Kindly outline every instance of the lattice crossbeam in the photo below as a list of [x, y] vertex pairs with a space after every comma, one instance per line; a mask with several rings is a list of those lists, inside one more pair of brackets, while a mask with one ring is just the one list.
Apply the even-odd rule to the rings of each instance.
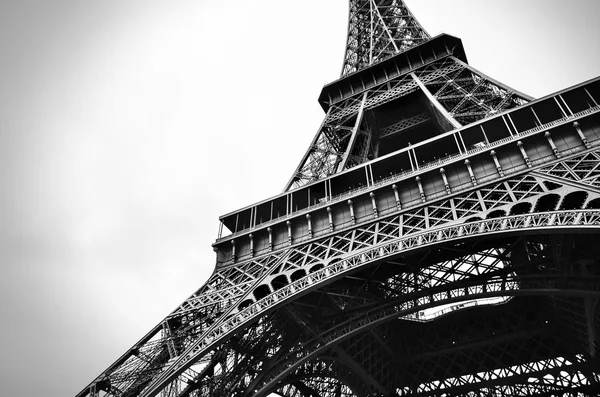
[[342, 70], [342, 76], [360, 70], [429, 39], [429, 35], [420, 25], [416, 19], [402, 1], [392, 0], [351, 0], [348, 27], [348, 38], [344, 62]]

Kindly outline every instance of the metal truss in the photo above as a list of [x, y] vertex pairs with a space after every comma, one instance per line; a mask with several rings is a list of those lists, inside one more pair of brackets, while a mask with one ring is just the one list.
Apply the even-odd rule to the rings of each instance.
[[[290, 190], [362, 163], [377, 156], [376, 147], [381, 136], [365, 114], [377, 107], [418, 90], [423, 90], [435, 108], [442, 109], [449, 122], [456, 127], [468, 124], [528, 102], [531, 98], [485, 75], [454, 57], [448, 57], [424, 67], [414, 73], [391, 79], [332, 106], [328, 111], [324, 121], [296, 170], [284, 190]], [[350, 10], [348, 40], [342, 76], [368, 67], [373, 64], [427, 41], [431, 38], [401, 0], [350, 0]]]
[[[531, 259], [526, 262], [514, 261], [507, 267], [506, 258], [516, 258], [523, 247], [523, 241], [516, 241], [504, 247], [503, 255], [491, 254], [491, 259], [483, 259], [494, 250], [484, 250], [477, 261], [486, 270], [478, 276], [461, 277], [460, 269], [466, 269], [464, 260], [475, 255], [469, 254], [459, 256], [454, 267], [458, 281], [445, 281], [432, 288], [428, 284], [415, 283], [419, 291], [406, 293], [406, 284], [389, 279], [379, 277], [387, 271], [383, 265], [361, 274], [362, 281], [355, 275], [319, 291], [322, 297], [313, 307], [317, 312], [329, 307], [328, 312], [317, 317], [313, 314], [313, 322], [320, 332], [312, 332], [315, 336], [271, 367], [271, 384], [281, 382], [293, 373], [296, 366], [303, 369], [317, 358], [332, 356], [340, 349], [360, 363], [364, 371], [372, 376], [379, 388], [391, 385], [398, 381], [399, 374], [413, 374], [422, 378], [418, 371], [427, 375], [449, 367], [447, 356], [452, 352], [463, 356], [453, 359], [462, 365], [466, 358], [473, 366], [482, 362], [482, 349], [486, 344], [490, 344], [486, 359], [492, 368], [490, 376], [498, 376], [497, 368], [503, 368], [508, 356], [513, 361], [520, 361], [526, 352], [528, 357], [536, 357], [549, 351], [556, 339], [539, 338], [544, 335], [554, 338], [554, 330], [550, 331], [547, 321], [530, 318], [533, 309], [520, 318], [513, 312], [505, 312], [505, 317], [490, 319], [486, 327], [478, 324], [467, 332], [462, 328], [444, 339], [437, 336], [437, 342], [428, 335], [417, 334], [406, 346], [417, 345], [413, 351], [405, 351], [404, 363], [398, 363], [398, 351], [394, 346], [391, 331], [384, 335], [378, 330], [373, 338], [370, 327], [381, 322], [406, 319], [402, 312], [417, 312], [428, 306], [439, 305], [471, 299], [478, 294], [513, 294], [543, 293], [542, 289], [554, 290], [560, 284], [564, 292], [571, 288], [597, 292], [597, 279], [584, 282], [582, 278], [571, 278], [567, 276], [520, 276], [516, 274], [527, 268], [545, 266], [551, 268], [552, 264], [548, 262], [549, 242], [541, 240], [530, 240], [525, 243]], [[433, 260], [434, 264], [425, 274], [443, 273], [449, 267], [447, 261], [437, 262], [435, 258], [418, 258], [412, 265], [418, 266]], [[444, 254], [437, 253], [431, 255], [442, 256], [475, 251], [481, 243], [476, 242], [469, 246], [446, 248]], [[527, 362], [503, 371], [519, 371], [521, 376], [528, 370]], [[525, 336], [530, 338], [517, 349], [506, 342], [521, 339]], [[424, 349], [417, 344], [428, 344], [435, 352], [416, 354]], [[407, 369], [394, 372], [394, 364], [405, 364]], [[336, 296], [337, 305], [322, 301]], [[437, 362], [437, 371], [431, 367], [432, 360]], [[424, 359], [421, 370], [414, 366]], [[375, 387], [368, 395], [378, 395]], [[349, 283], [355, 279], [355, 288], [350, 288]], [[468, 344], [471, 349], [477, 352], [463, 350]], [[505, 356], [496, 354], [501, 347]], [[474, 281], [485, 275], [486, 281]], [[338, 306], [337, 312], [331, 312], [330, 308]], [[493, 286], [503, 283], [505, 287], [497, 288]], [[443, 378], [452, 378], [445, 373]]]
[[541, 172], [567, 182], [569, 181], [573, 181], [591, 186], [600, 192], [600, 153], [596, 152], [590, 152], [579, 156], [572, 157], [556, 163], [549, 167], [542, 169]]
[[[513, 274], [512, 270], [519, 270], [519, 266], [512, 266], [509, 273], [507, 268], [507, 258], [515, 255], [520, 247], [519, 243], [505, 245], [502, 249], [484, 249], [478, 253], [470, 253], [460, 256], [455, 261], [444, 260], [429, 267], [425, 267], [422, 272], [422, 278], [417, 277], [421, 289], [428, 289], [444, 285], [448, 286], [461, 280], [467, 280], [469, 276], [476, 276], [488, 275], [493, 277], [500, 274]], [[324, 393], [323, 390], [334, 390], [330, 385], [338, 385], [341, 390], [348, 390], [346, 385], [343, 389], [341, 380], [348, 371], [337, 366], [319, 361], [318, 362], [301, 365], [299, 370], [288, 380], [288, 384], [280, 390], [282, 395], [296, 395], [299, 389], [304, 390], [319, 391], [320, 395], [341, 395]], [[326, 310], [331, 307], [337, 307], [346, 310], [352, 306], [359, 307], [377, 298], [384, 303], [395, 297], [402, 300], [399, 290], [411, 291], [406, 286], [406, 277], [402, 275], [395, 277], [394, 281], [389, 280], [384, 283], [386, 294], [378, 296], [371, 293], [356, 293], [360, 291], [367, 291], [363, 284], [368, 284], [367, 280], [359, 282], [354, 290], [348, 290], [348, 286], [329, 287], [321, 293], [325, 299], [331, 300], [314, 306]], [[333, 353], [338, 359], [344, 355], [356, 363], [362, 355], [368, 355], [368, 361], [373, 363], [373, 356], [378, 350], [373, 347], [373, 343], [368, 344], [355, 340], [348, 344], [335, 347]], [[540, 267], [539, 259], [547, 256], [549, 250], [547, 242], [530, 241], [528, 247], [530, 256], [535, 259], [530, 263]], [[312, 324], [305, 315], [296, 313], [290, 316], [296, 321], [300, 328], [310, 329], [310, 333], [322, 342], [326, 339]], [[364, 372], [378, 374], [374, 377], [380, 378], [382, 373], [381, 368], [389, 368], [389, 357], [385, 357], [385, 351], [382, 357], [370, 367], [364, 362], [360, 362], [360, 368], [364, 368]], [[520, 286], [521, 293], [525, 292], [525, 284], [530, 288], [538, 287], [543, 284], [547, 288], [551, 288], [553, 284], [524, 282], [526, 278], [522, 278]], [[460, 291], [457, 295], [451, 294], [434, 294], [434, 297], [440, 296], [442, 300], [454, 299], [461, 295]], [[505, 327], [509, 324], [519, 322], [510, 318], [510, 311], [505, 319], [498, 324]], [[523, 322], [520, 332], [528, 329], [535, 325], [529, 320]], [[478, 328], [471, 331], [471, 336], [488, 337]], [[284, 313], [297, 312], [300, 306], [288, 305]], [[299, 358], [293, 349], [286, 350], [286, 361], [291, 357]], [[491, 323], [488, 327], [496, 332], [503, 331], [497, 323]], [[320, 318], [318, 324], [325, 324], [326, 317], [335, 318], [336, 313], [330, 313], [324, 318]], [[520, 371], [517, 367], [508, 370], [522, 372], [530, 368], [525, 363]], [[427, 262], [429, 258], [420, 258], [415, 265], [420, 266]], [[456, 335], [465, 335], [464, 330], [457, 330], [451, 338], [457, 340]], [[290, 361], [280, 363], [281, 368], [291, 368]], [[335, 370], [334, 375], [324, 380], [323, 374]], [[503, 293], [516, 288], [516, 284], [509, 282], [505, 285], [511, 285]], [[433, 341], [429, 336], [426, 341], [435, 343], [430, 345], [439, 348], [440, 343]], [[343, 395], [372, 395], [364, 391], [353, 394], [340, 394]], [[465, 252], [471, 252], [477, 247], [473, 246], [467, 249], [461, 248]], [[311, 346], [304, 346], [308, 352], [316, 352]], [[270, 370], [278, 367], [271, 363], [266, 367]], [[498, 370], [488, 375], [498, 377]], [[413, 360], [419, 359], [412, 353], [409, 357]], [[321, 356], [321, 359], [331, 361], [334, 359]], [[462, 287], [453, 286], [454, 290], [461, 291]], [[346, 290], [345, 300], [340, 298]], [[453, 252], [456, 256], [456, 248], [447, 252]], [[420, 280], [435, 280], [421, 283]], [[346, 363], [346, 367], [351, 368], [354, 366]], [[361, 314], [356, 318], [363, 318], [365, 314]], [[414, 372], [414, 365], [411, 365], [411, 372]], [[251, 389], [255, 386], [251, 384], [247, 386]], [[265, 380], [264, 372], [260, 379]], [[486, 289], [492, 293], [493, 288]], [[540, 333], [534, 329], [536, 336]], [[394, 378], [392, 373], [388, 377]], [[347, 374], [345, 378], [352, 378]], [[546, 248], [540, 249], [543, 244]], [[571, 367], [562, 369], [571, 370]], [[360, 379], [365, 379], [364, 374]], [[429, 369], [423, 367], [424, 371]], [[368, 279], [373, 280], [374, 276]], [[478, 357], [473, 357], [474, 361]]]
[[[397, 238], [368, 250], [363, 250], [338, 262], [330, 262], [329, 265], [315, 271], [261, 299], [242, 310], [238, 310], [227, 322], [221, 316], [218, 327], [209, 327], [209, 331], [200, 335], [188, 346], [178, 359], [171, 360], [170, 367], [165, 368], [156, 378], [177, 369], [178, 360], [183, 371], [167, 384], [175, 382], [191, 381], [199, 377], [200, 372], [192, 370], [191, 365], [199, 361], [207, 354], [212, 358], [211, 350], [219, 345], [218, 340], [225, 340], [233, 334], [238, 333], [254, 320], [264, 317], [268, 310], [281, 304], [284, 300], [301, 296], [303, 291], [307, 292], [317, 286], [348, 272], [389, 256], [395, 252], [408, 251], [455, 238], [462, 240], [473, 234], [478, 235], [497, 231], [501, 233], [521, 229], [525, 231], [546, 226], [552, 230], [560, 227], [575, 228], [600, 226], [600, 214], [594, 211], [571, 211], [517, 216], [480, 221], [466, 225], [454, 226], [439, 230], [420, 233], [413, 237]], [[487, 281], [484, 285], [472, 285], [474, 294], [483, 291], [503, 295], [509, 290], [517, 291], [517, 283], [506, 277], [501, 279]], [[110, 376], [111, 386], [128, 376], [139, 379], [139, 372], [129, 373], [129, 366], [123, 366]], [[448, 268], [426, 271], [421, 277], [430, 279], [435, 284], [435, 275], [449, 274]], [[402, 306], [407, 313], [419, 311], [414, 304], [415, 299], [411, 299]], [[394, 306], [390, 309], [394, 316], [398, 315], [400, 306]], [[462, 285], [457, 291], [458, 297], [466, 288]], [[444, 300], [448, 295], [448, 290], [439, 294]], [[382, 312], [374, 317], [381, 318], [390, 312]], [[361, 315], [362, 320], [374, 318], [365, 315]], [[422, 297], [425, 307], [429, 298]], [[454, 263], [461, 263], [460, 267], [464, 266], [464, 261]], [[149, 361], [146, 356], [144, 363]], [[497, 261], [497, 266], [503, 262]]]
[[[595, 178], [596, 168], [589, 161], [599, 155], [592, 151], [553, 163], [533, 173], [507, 178], [501, 182], [480, 185], [477, 189], [456, 194], [451, 198], [404, 210], [397, 214], [382, 214], [374, 221], [331, 236], [218, 269], [204, 286], [183, 303], [146, 337], [103, 375], [93, 386], [107, 389], [111, 395], [154, 395], [147, 392], [149, 385], [157, 385], [156, 390], [178, 389], [177, 385], [193, 383], [208, 376], [205, 369], [219, 360], [223, 343], [249, 326], [285, 301], [296, 298], [339, 277], [369, 264], [392, 258], [400, 254], [452, 241], [466, 241], [472, 237], [509, 233], [529, 233], [534, 230], [577, 230], [600, 225], [600, 215], [596, 211], [599, 194], [589, 181]], [[413, 292], [417, 285], [430, 288], [503, 269], [507, 260], [503, 255], [507, 247], [496, 246], [460, 258], [442, 261], [435, 267], [425, 267], [417, 274], [405, 273], [386, 281], [387, 287], [405, 294]], [[404, 319], [418, 321], [422, 309], [404, 313]], [[580, 181], [556, 172], [569, 168], [569, 175], [581, 175]], [[576, 207], [571, 203], [573, 195], [580, 195]], [[523, 210], [524, 203], [527, 209], [524, 214], [507, 216]], [[181, 395], [174, 392], [166, 395]]]
[[[378, 324], [392, 321], [396, 316], [432, 305], [432, 302], [414, 305], [405, 298], [400, 298], [387, 303], [376, 302], [381, 307], [373, 308], [376, 304], [371, 305], [370, 310], [363, 311], [328, 329], [323, 330], [319, 337], [305, 342], [300, 349], [290, 352], [290, 357], [271, 367], [271, 373], [265, 386], [257, 395], [261, 395], [268, 392], [276, 383], [281, 382], [299, 365], [306, 361], [313, 359], [326, 352], [328, 348], [336, 344], [342, 344], [358, 332], [362, 332]], [[506, 287], [500, 287], [502, 281], [495, 282], [491, 281], [483, 282], [478, 286], [469, 283], [468, 288], [478, 289], [479, 293], [473, 293], [470, 298], [476, 296], [508, 294], [515, 293], [523, 294], [534, 293], [546, 294], [558, 286], [546, 277], [535, 278], [514, 278], [504, 279]], [[460, 284], [451, 289], [445, 289], [433, 295], [433, 299], [440, 299], [435, 303], [440, 305], [466, 298], [462, 294], [465, 289], [465, 283]], [[581, 292], [587, 294], [592, 293], [598, 296], [597, 287], [592, 284], [599, 282], [597, 278], [588, 283]], [[573, 288], [577, 285], [582, 286], [583, 279], [572, 279], [573, 284], [562, 284], [568, 288]], [[523, 287], [520, 282], [525, 282], [531, 290]], [[374, 352], [369, 351], [370, 359]], [[570, 293], [576, 293], [574, 289]], [[452, 298], [447, 297], [454, 294]], [[388, 362], [388, 367], [392, 364]]]
[[321, 126], [309, 148], [284, 190], [294, 189], [375, 158], [379, 139], [415, 126], [428, 120], [429, 116], [425, 113], [399, 121], [378, 131], [369, 115], [381, 106], [417, 91], [425, 92], [435, 107], [441, 109], [448, 116], [448, 122], [456, 126], [465, 125], [527, 103], [531, 98], [490, 78], [454, 57], [450, 56], [427, 65], [410, 74], [391, 79], [364, 92], [348, 98], [330, 107]]
[[[583, 362], [582, 358], [576, 358], [576, 362], [572, 362], [562, 357], [558, 357], [551, 359], [505, 368], [436, 381], [426, 384], [420, 385], [415, 392], [407, 389], [397, 389], [397, 395], [423, 396], [438, 395], [439, 391], [454, 396], [473, 396], [472, 389], [478, 389], [478, 395], [522, 396], [535, 395], [548, 395], [556, 393], [572, 393], [592, 391], [591, 385], [596, 383], [595, 379], [590, 379], [578, 369], [577, 362]], [[477, 388], [477, 384], [485, 384], [484, 387]], [[502, 384], [509, 380], [510, 384]]]
[[[521, 141], [517, 143], [526, 163], [503, 170], [492, 150], [498, 173], [476, 179], [467, 159], [470, 182], [450, 186], [440, 162], [416, 165], [417, 172], [438, 167], [446, 187], [426, 195], [417, 175], [420, 196], [401, 201], [395, 189], [396, 202], [378, 209], [372, 193], [373, 209], [349, 221], [315, 234], [311, 231], [297, 239], [259, 251], [220, 263], [210, 279], [86, 388], [77, 397], [224, 396], [346, 397], [355, 396], [477, 396], [588, 395], [599, 386], [600, 322], [600, 249], [594, 243], [600, 233], [600, 141], [588, 142], [577, 122], [578, 146], [558, 150], [548, 131], [546, 137], [554, 153], [530, 162]], [[530, 98], [482, 74], [464, 62], [458, 52], [448, 51], [411, 64], [407, 55], [408, 69], [388, 76], [387, 72], [357, 90], [352, 87], [327, 105], [325, 119], [285, 190], [291, 190], [377, 158], [380, 142], [432, 123], [446, 132], [525, 104]], [[350, 0], [349, 28], [342, 77], [349, 79], [414, 47], [434, 42], [400, 0]], [[516, 134], [491, 144], [498, 146], [543, 132], [547, 128], [531, 110], [539, 123], [521, 133], [510, 119]], [[552, 126], [597, 115], [590, 109], [567, 116], [555, 97], [565, 119], [551, 121]], [[464, 147], [465, 157], [492, 148], [486, 137], [479, 147]], [[379, 116], [393, 105], [406, 107], [384, 123]], [[364, 192], [359, 189], [336, 195], [335, 200], [354, 199]], [[372, 187], [399, 182], [395, 181], [372, 181]]]
[[342, 71], [342, 76], [367, 67], [372, 64], [378, 62], [423, 42], [430, 38], [429, 34], [424, 30], [402, 0], [350, 0], [348, 32], [346, 49]]
[[512, 89], [485, 75], [454, 57], [440, 64], [455, 62], [464, 67], [452, 73], [444, 73], [445, 68], [434, 65], [440, 75], [435, 79], [428, 79], [425, 83], [426, 88], [432, 93], [434, 98], [439, 102], [452, 118], [462, 125], [466, 125], [503, 111], [523, 105], [533, 98]]

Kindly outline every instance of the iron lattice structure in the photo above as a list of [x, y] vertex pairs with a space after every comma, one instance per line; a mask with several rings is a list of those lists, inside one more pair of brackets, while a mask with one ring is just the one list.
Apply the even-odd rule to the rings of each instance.
[[348, 39], [341, 79], [324, 87], [319, 100], [327, 116], [283, 193], [219, 218], [229, 234], [220, 231], [214, 246], [218, 265], [209, 280], [81, 392], [77, 397], [116, 396], [338, 396], [587, 396], [599, 391], [600, 273], [600, 77], [535, 101], [469, 66], [460, 40], [447, 34], [430, 38], [401, 0], [351, 0]]

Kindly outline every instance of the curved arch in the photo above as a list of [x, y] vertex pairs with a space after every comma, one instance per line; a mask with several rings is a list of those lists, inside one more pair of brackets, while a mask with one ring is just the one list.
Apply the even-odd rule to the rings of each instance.
[[273, 291], [276, 291], [284, 287], [289, 284], [289, 282], [285, 274], [281, 274], [273, 279], [271, 282], [271, 286]]
[[257, 301], [271, 294], [271, 290], [269, 286], [265, 284], [262, 284], [257, 287], [253, 292], [254, 297]]
[[588, 193], [583, 191], [576, 191], [568, 194], [564, 197], [562, 201], [559, 210], [575, 210], [583, 208], [583, 205], [586, 200], [588, 196]]
[[506, 211], [499, 209], [500, 210], [495, 210], [491, 212], [487, 215], [486, 219], [491, 219], [500, 218], [506, 216]]
[[479, 221], [483, 219], [481, 217], [473, 216], [475, 217], [471, 217], [464, 220], [464, 223], [469, 223]]
[[586, 208], [587, 209], [600, 209], [600, 198], [596, 198], [596, 199], [591, 200], [587, 203]]
[[247, 299], [243, 301], [238, 305], [238, 310], [243, 310], [250, 306], [254, 303], [254, 301], [250, 299]]
[[[314, 273], [324, 268], [324, 264], [323, 263], [319, 263], [313, 266], [309, 269], [309, 273]], [[333, 263], [332, 261], [331, 263]]]
[[306, 271], [303, 269], [299, 269], [292, 273], [290, 277], [291, 281], [291, 282], [295, 282], [301, 279], [306, 276]]
[[546, 194], [538, 199], [534, 208], [534, 212], [541, 212], [554, 211], [557, 205], [560, 200], [560, 195], [554, 193]]
[[529, 202], [523, 202], [516, 204], [511, 207], [509, 215], [519, 215], [526, 214], [530, 212], [531, 212], [532, 204]]
[[460, 240], [478, 238], [482, 236], [532, 234], [539, 232], [559, 232], [583, 230], [600, 230], [600, 210], [580, 210], [538, 213], [512, 216], [495, 219], [488, 219], [468, 224], [452, 225], [437, 229], [395, 238], [369, 248], [356, 251], [342, 260], [299, 279], [249, 306], [223, 321], [210, 327], [204, 334], [198, 336], [195, 342], [188, 346], [185, 353], [178, 357], [169, 368], [162, 372], [147, 391], [145, 395], [154, 395], [188, 368], [202, 356], [219, 344], [225, 338], [243, 327], [255, 322], [263, 315], [289, 301], [297, 298], [337, 278], [366, 266], [397, 255], [424, 249], [430, 250], [437, 245], [453, 243]]
[[327, 265], [330, 265], [338, 262], [342, 260], [342, 258], [338, 257], [331, 257], [327, 262], [326, 260]]

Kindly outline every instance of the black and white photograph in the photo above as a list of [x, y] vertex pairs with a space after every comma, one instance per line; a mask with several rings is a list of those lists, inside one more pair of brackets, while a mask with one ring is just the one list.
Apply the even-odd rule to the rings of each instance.
[[599, 396], [600, 384], [600, 2], [591, 0], [306, 0], [302, 1], [134, 0], [0, 0], [0, 325], [0, 395], [34, 397], [282, 397]]

